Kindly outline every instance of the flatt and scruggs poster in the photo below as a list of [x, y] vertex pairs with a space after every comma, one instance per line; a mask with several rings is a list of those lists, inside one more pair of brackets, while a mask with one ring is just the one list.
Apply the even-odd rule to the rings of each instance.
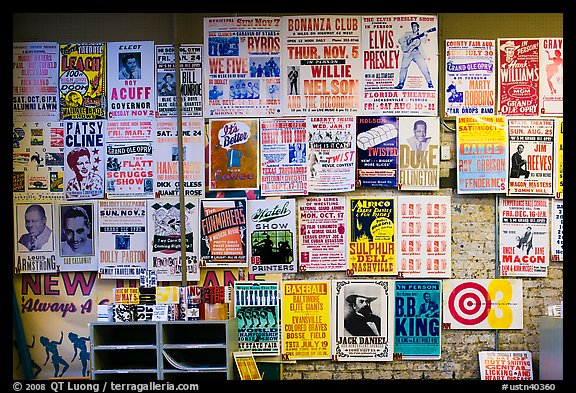
[[63, 184], [64, 168], [64, 122], [31, 122], [13, 122], [13, 152], [12, 193], [14, 201], [59, 201], [64, 200]]
[[261, 192], [262, 196], [303, 195], [308, 195], [308, 176], [306, 162], [307, 152], [306, 118], [269, 118], [260, 120], [261, 183]]
[[392, 196], [372, 197], [347, 197], [348, 211], [348, 264], [347, 275], [351, 276], [358, 275], [397, 275], [396, 250], [396, 237], [395, 237], [397, 217], [396, 206], [396, 198]]
[[364, 115], [401, 115], [438, 116], [438, 46], [437, 17], [433, 15], [390, 15], [388, 16], [362, 16], [362, 54], [363, 66], [360, 70], [364, 77], [363, 99], [361, 103]]
[[554, 197], [554, 170], [555, 166], [554, 153], [554, 139], [556, 123], [553, 118], [508, 118], [508, 143], [509, 165], [508, 196], [531, 196]]
[[360, 109], [360, 102], [362, 91], [361, 26], [360, 17], [352, 16], [314, 15], [316, 16], [286, 16], [282, 18], [282, 42], [285, 46], [282, 52], [282, 112], [284, 116], [295, 115], [335, 115], [356, 114]]
[[108, 120], [127, 119], [151, 119], [156, 117], [155, 50], [154, 41], [136, 41], [132, 42], [108, 42], [108, 79], [109, 83], [108, 96]]
[[98, 200], [98, 230], [97, 235], [99, 243], [99, 249], [98, 270], [100, 279], [137, 279], [147, 270], [147, 252], [148, 248], [147, 229], [147, 215], [146, 200]]
[[326, 117], [307, 117], [308, 144], [307, 148], [308, 182], [308, 193], [314, 193], [350, 192], [355, 190], [356, 161], [355, 117], [324, 116]]
[[394, 289], [391, 280], [332, 280], [331, 324], [332, 328], [332, 359], [338, 361], [392, 361], [394, 351]]
[[541, 115], [546, 116], [563, 116], [563, 38], [540, 38], [540, 99]]
[[154, 177], [153, 144], [149, 141], [142, 141], [144, 142], [120, 143], [106, 142], [106, 192], [107, 198], [153, 198]]
[[258, 189], [258, 176], [260, 167], [259, 160], [259, 119], [218, 120], [209, 118], [208, 152], [209, 158], [209, 191], [224, 190], [253, 190]]
[[77, 199], [96, 199], [104, 197], [105, 157], [104, 145], [106, 132], [105, 128], [106, 122], [102, 120], [93, 120], [89, 121], [64, 121], [64, 128], [64, 191], [66, 200]]
[[280, 87], [286, 75], [281, 62], [280, 17], [215, 17], [213, 18], [204, 18], [204, 49], [203, 60], [205, 93], [204, 98], [205, 117], [213, 118], [234, 117], [260, 117], [281, 116]]
[[439, 190], [440, 146], [440, 122], [438, 117], [400, 117], [399, 124], [399, 165], [398, 190], [414, 191], [419, 190], [425, 191]]
[[505, 197], [500, 199], [499, 208], [499, 238], [500, 272], [501, 276], [547, 277], [550, 254], [550, 231], [551, 227], [550, 216], [550, 198], [515, 198]]
[[59, 93], [59, 108], [61, 120], [96, 120], [108, 118], [107, 97], [108, 89], [107, 72], [107, 43], [64, 43], [60, 46]]
[[24, 121], [28, 120], [41, 121], [59, 121], [58, 102], [59, 45], [55, 42], [14, 42], [13, 47], [13, 77], [12, 94], [13, 100], [12, 115], [13, 121]]
[[296, 204], [294, 199], [282, 199], [273, 198], [264, 200], [248, 200], [248, 226], [249, 274], [271, 273], [297, 273], [296, 246]]
[[342, 196], [311, 196], [297, 199], [298, 211], [299, 235], [299, 271], [344, 271], [347, 267], [346, 251], [347, 247], [346, 215], [347, 209], [346, 198]]

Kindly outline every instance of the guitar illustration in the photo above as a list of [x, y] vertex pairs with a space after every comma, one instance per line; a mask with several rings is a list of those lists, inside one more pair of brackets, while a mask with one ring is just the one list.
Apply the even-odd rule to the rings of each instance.
[[436, 27], [433, 27], [418, 35], [414, 37], [402, 37], [399, 41], [402, 50], [406, 53], [410, 51], [416, 47], [420, 45], [420, 38], [424, 37], [427, 34], [436, 31]]

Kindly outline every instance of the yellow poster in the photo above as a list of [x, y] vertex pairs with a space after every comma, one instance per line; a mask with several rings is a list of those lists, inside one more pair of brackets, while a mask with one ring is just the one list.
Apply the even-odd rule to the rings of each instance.
[[563, 199], [563, 118], [556, 119], [557, 124], [556, 131], [557, 132], [555, 140], [556, 153], [556, 157], [555, 161], [556, 163], [555, 174], [556, 178], [555, 185], [555, 199]]

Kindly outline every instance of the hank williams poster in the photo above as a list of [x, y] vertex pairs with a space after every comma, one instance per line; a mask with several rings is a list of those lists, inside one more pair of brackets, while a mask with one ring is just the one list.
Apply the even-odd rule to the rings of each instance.
[[495, 105], [496, 97], [495, 86], [496, 64], [495, 40], [461, 39], [446, 40], [446, 59], [444, 105], [444, 112], [446, 117], [456, 117], [466, 115], [495, 115]]
[[156, 117], [155, 50], [153, 41], [136, 41], [132, 42], [108, 42], [108, 73], [109, 77], [108, 102], [108, 120], [135, 119], [152, 119]]
[[222, 120], [210, 119], [208, 127], [209, 133], [208, 137], [209, 171], [209, 190], [253, 190], [258, 189], [259, 181], [258, 177], [260, 165], [259, 160], [259, 119], [238, 119]]
[[59, 111], [61, 120], [93, 120], [108, 119], [107, 100], [108, 87], [107, 74], [107, 43], [63, 43], [59, 45], [60, 50], [59, 87]]
[[14, 121], [24, 121], [28, 120], [41, 121], [59, 121], [58, 95], [59, 45], [55, 42], [14, 42], [13, 47], [13, 54], [12, 117]]
[[251, 117], [280, 116], [281, 105], [280, 87], [287, 75], [281, 61], [280, 17], [216, 17], [212, 18], [204, 18], [204, 46], [203, 61], [205, 94], [204, 92], [205, 117], [213, 118], [234, 117]]
[[514, 276], [547, 277], [550, 254], [550, 198], [516, 198], [504, 197], [499, 200], [499, 239], [500, 271], [501, 276]]
[[181, 44], [179, 47], [180, 58], [179, 59], [179, 81], [177, 77], [176, 59], [174, 54], [175, 50], [173, 45], [155, 45], [156, 61], [156, 77], [157, 111], [159, 117], [176, 117], [178, 113], [177, 83], [180, 82], [181, 112], [182, 117], [203, 116], [202, 62], [202, 45]]
[[98, 270], [98, 256], [97, 251], [99, 247], [97, 234], [98, 222], [97, 206], [95, 201], [83, 201], [75, 203], [61, 203], [55, 206], [58, 210], [58, 218], [59, 236], [57, 236], [60, 261], [59, 271], [94, 271]]
[[540, 38], [540, 101], [541, 115], [546, 116], [563, 116], [563, 38]]
[[441, 353], [441, 294], [441, 281], [434, 280], [430, 281], [420, 280], [396, 280], [394, 284], [395, 312], [395, 331], [394, 352], [401, 355], [401, 360], [439, 360]]
[[437, 15], [398, 15], [382, 16], [362, 16], [362, 58], [364, 81], [364, 96], [361, 104], [365, 115], [401, 115], [438, 116], [438, 48]]
[[391, 280], [332, 280], [332, 300], [331, 307], [332, 315], [331, 320], [332, 330], [332, 359], [338, 361], [392, 361], [394, 349], [394, 289]]
[[338, 115], [355, 114], [359, 112], [362, 90], [361, 21], [359, 16], [305, 15], [303, 16], [286, 16], [282, 18], [282, 41], [285, 45], [282, 52], [282, 112], [284, 116], [295, 115]]
[[59, 201], [64, 199], [63, 179], [64, 175], [64, 122], [15, 122], [13, 126], [13, 170], [12, 174], [13, 178], [12, 187], [14, 201], [21, 201], [32, 200], [39, 201]]
[[396, 239], [395, 235], [397, 222], [396, 197], [347, 197], [348, 213], [348, 264], [347, 275], [393, 275], [397, 274], [396, 251]]
[[294, 199], [279, 199], [273, 198], [264, 200], [247, 200], [248, 214], [248, 237], [249, 273], [256, 274], [265, 272], [274, 273], [297, 273], [296, 246], [296, 204]]

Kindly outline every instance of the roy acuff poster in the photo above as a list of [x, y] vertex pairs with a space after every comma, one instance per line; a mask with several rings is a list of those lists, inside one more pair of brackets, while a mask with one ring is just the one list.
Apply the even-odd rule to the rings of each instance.
[[123, 143], [107, 142], [106, 143], [106, 194], [108, 198], [116, 199], [125, 198], [154, 198], [154, 176], [153, 143], [149, 141]]
[[391, 280], [332, 280], [332, 318], [332, 359], [338, 361], [389, 361], [393, 360], [394, 344], [394, 294]]
[[[182, 281], [182, 273], [183, 257], [185, 253], [186, 267], [186, 280], [191, 281], [196, 281], [200, 278], [199, 259], [199, 244], [200, 240], [198, 227], [199, 217], [199, 198], [186, 198], [183, 208], [183, 218], [181, 214], [182, 207], [178, 198], [168, 198], [160, 200], [148, 200], [147, 227], [149, 253], [148, 260], [148, 268], [156, 271], [158, 281]], [[182, 245], [181, 232], [184, 231], [185, 247]]]
[[209, 159], [209, 190], [251, 190], [258, 189], [259, 159], [259, 119], [235, 119], [223, 120], [209, 119], [208, 149]]
[[238, 320], [238, 347], [240, 351], [252, 351], [254, 356], [275, 355], [280, 354], [280, 302], [279, 283], [270, 281], [235, 281], [233, 285], [234, 291], [233, 302], [234, 314]]
[[261, 164], [261, 192], [263, 196], [302, 195], [308, 195], [308, 175], [306, 162], [307, 156], [306, 118], [269, 118], [260, 120], [260, 142]]
[[248, 221], [247, 225], [248, 239], [249, 273], [254, 274], [266, 272], [297, 273], [296, 244], [296, 204], [294, 199], [273, 199], [262, 200], [247, 200], [248, 214]]
[[362, 105], [365, 114], [379, 115], [379, 114], [408, 116], [412, 115], [427, 116], [438, 116], [438, 48], [437, 15], [380, 15], [362, 17], [362, 54], [364, 81], [364, 93]]
[[289, 280], [282, 282], [282, 351], [283, 359], [294, 360], [331, 359], [331, 323], [330, 319], [331, 285], [330, 281], [316, 281]]
[[243, 198], [214, 198], [214, 199], [200, 199], [200, 259], [202, 267], [248, 267], [247, 248], [247, 200]]
[[56, 223], [53, 203], [15, 203], [13, 216], [15, 221], [14, 226], [15, 273], [36, 273], [55, 272], [59, 266], [58, 254], [55, 247], [56, 232], [59, 228], [54, 224]]
[[357, 156], [357, 162], [356, 187], [391, 187], [396, 188], [397, 184], [398, 168], [398, 117], [378, 116], [357, 116], [356, 120], [357, 124], [356, 134]]
[[563, 116], [563, 37], [557, 38], [540, 38], [540, 107], [541, 115], [548, 116]]
[[59, 234], [57, 243], [58, 245], [60, 260], [60, 271], [94, 271], [98, 270], [98, 255], [95, 251], [99, 249], [97, 232], [98, 222], [97, 206], [95, 201], [81, 201], [74, 203], [60, 203], [54, 206], [58, 209], [58, 220]]
[[58, 74], [59, 48], [57, 42], [13, 42], [13, 57], [12, 116], [14, 121], [24, 121], [28, 120], [41, 121], [59, 121], [58, 102]]
[[59, 58], [60, 62], [59, 73], [59, 106], [60, 120], [104, 120], [108, 118], [107, 97], [108, 90], [107, 69], [107, 43], [60, 43], [59, 48]]
[[347, 243], [346, 221], [347, 213], [346, 198], [342, 196], [321, 196], [298, 198], [297, 202], [298, 208], [299, 238], [299, 271], [344, 271], [347, 267], [346, 251]]
[[554, 140], [556, 121], [552, 118], [508, 118], [508, 149], [509, 161], [508, 196], [531, 196], [554, 197]]
[[451, 199], [450, 195], [397, 195], [398, 224], [397, 228], [398, 260], [398, 271], [404, 277], [414, 278], [419, 277], [451, 278]]
[[147, 217], [146, 200], [98, 200], [98, 222], [99, 258], [98, 267], [99, 277], [103, 279], [137, 279], [147, 270]]
[[13, 201], [33, 201], [54, 202], [64, 200], [63, 184], [64, 170], [64, 122], [18, 122], [13, 124]]
[[282, 18], [282, 41], [285, 45], [282, 52], [282, 112], [285, 116], [294, 115], [339, 115], [354, 114], [359, 111], [362, 91], [361, 24], [360, 17], [356, 16], [314, 15], [316, 16], [286, 16]]
[[394, 294], [395, 302], [395, 330], [394, 352], [400, 355], [402, 360], [439, 360], [441, 355], [441, 280], [395, 280], [395, 290]]
[[502, 279], [452, 279], [442, 280], [442, 323], [443, 329], [475, 329], [479, 330], [490, 329], [523, 329], [523, 298], [522, 279]]
[[533, 380], [532, 354], [528, 351], [479, 351], [478, 354], [481, 380]]
[[499, 200], [499, 239], [500, 271], [501, 276], [547, 277], [550, 254], [550, 198], [520, 198], [504, 197]]
[[95, 199], [104, 197], [105, 155], [104, 147], [106, 122], [102, 120], [90, 120], [86, 121], [64, 121], [64, 140], [64, 191], [66, 200], [79, 199]]
[[396, 239], [395, 235], [397, 219], [396, 204], [396, 198], [392, 196], [374, 197], [347, 197], [348, 219], [348, 264], [347, 275], [397, 275], [396, 250]]
[[108, 93], [108, 120], [131, 119], [152, 119], [156, 117], [155, 52], [154, 41], [135, 41], [133, 42], [108, 42], [108, 80], [109, 84]]
[[440, 122], [438, 117], [400, 117], [399, 124], [399, 165], [398, 190], [414, 191], [419, 190], [425, 191], [439, 190], [440, 148]]

